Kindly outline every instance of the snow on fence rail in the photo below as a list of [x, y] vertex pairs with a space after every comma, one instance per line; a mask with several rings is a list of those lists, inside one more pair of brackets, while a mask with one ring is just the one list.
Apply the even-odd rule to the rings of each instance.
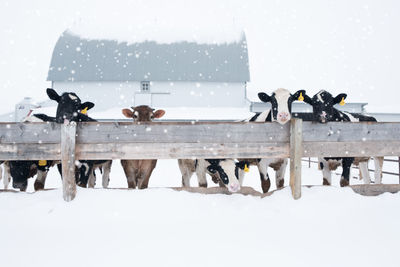
[[400, 156], [400, 123], [374, 123], [370, 122], [354, 123], [332, 123], [324, 124], [303, 122], [299, 119], [292, 119], [291, 123], [282, 126], [276, 123], [238, 122], [155, 122], [143, 124], [120, 122], [92, 122], [66, 125], [53, 123], [0, 123], [0, 160], [61, 160], [63, 165], [63, 192], [65, 201], [70, 201], [75, 197], [76, 189], [74, 174], [75, 160], [84, 159], [153, 159], [204, 158], [290, 158], [290, 184], [295, 200], [301, 196], [301, 157], [380, 156]]

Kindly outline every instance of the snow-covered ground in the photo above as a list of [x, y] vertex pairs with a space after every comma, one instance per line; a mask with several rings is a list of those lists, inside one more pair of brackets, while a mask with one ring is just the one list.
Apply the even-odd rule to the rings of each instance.
[[[50, 171], [47, 187], [59, 188], [55, 190], [32, 193], [31, 180], [28, 193], [0, 192], [0, 215], [3, 232], [0, 241], [2, 266], [195, 266], [376, 266], [399, 266], [396, 259], [397, 245], [400, 236], [398, 227], [400, 223], [399, 208], [400, 194], [384, 194], [377, 197], [365, 197], [354, 193], [350, 188], [338, 188], [339, 176], [334, 176], [334, 186], [324, 187], [303, 188], [301, 200], [294, 201], [288, 187], [266, 198], [238, 195], [206, 195], [175, 191], [161, 187], [179, 186], [181, 179], [176, 160], [160, 160], [150, 181], [150, 190], [78, 189], [77, 198], [69, 204], [63, 201], [59, 175], [55, 169]], [[126, 187], [126, 181], [119, 161], [114, 161], [111, 174], [111, 187]], [[321, 184], [320, 172], [303, 163], [303, 184]], [[252, 167], [250, 173], [246, 175], [245, 184], [260, 190], [257, 168]], [[385, 176], [383, 182], [388, 183], [391, 179]], [[191, 183], [195, 185], [196, 180], [194, 176]], [[359, 182], [352, 178], [351, 183]]]

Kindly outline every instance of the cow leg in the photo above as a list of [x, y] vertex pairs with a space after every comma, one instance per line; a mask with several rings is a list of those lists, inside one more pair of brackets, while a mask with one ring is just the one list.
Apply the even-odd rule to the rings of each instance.
[[364, 162], [360, 162], [359, 165], [360, 174], [362, 177], [364, 181], [364, 184], [370, 184], [371, 181], [370, 178], [368, 167], [368, 161], [362, 161]]
[[323, 185], [331, 185], [331, 171], [328, 164], [327, 160], [323, 159], [324, 158], [319, 158], [318, 160], [319, 162], [319, 166], [321, 170], [322, 168], [323, 178]]
[[126, 175], [128, 186], [128, 188], [132, 188], [132, 189], [136, 188], [136, 175], [135, 170], [133, 165], [134, 165], [133, 161], [121, 160], [121, 164], [124, 170], [125, 175]]
[[351, 169], [351, 166], [354, 160], [354, 158], [343, 158], [342, 162], [342, 166], [343, 170], [340, 182], [340, 186], [343, 187], [344, 187], [349, 185], [349, 181]]
[[34, 184], [34, 189], [35, 191], [42, 190], [44, 189], [47, 176], [48, 172], [49, 171], [38, 170], [37, 177]]
[[153, 169], [149, 170], [146, 170], [140, 174], [141, 177], [138, 183], [138, 188], [140, 189], [144, 189], [148, 188], [149, 179], [150, 179]]
[[79, 168], [77, 185], [86, 189], [90, 175], [93, 173], [93, 169], [94, 165], [93, 162], [89, 161], [82, 161], [80, 166]]
[[277, 189], [279, 189], [283, 188], [284, 184], [284, 178], [288, 162], [287, 158], [286, 160], [285, 158], [284, 160], [280, 167], [276, 172], [275, 174], [276, 176], [276, 185]]
[[88, 188], [94, 188], [96, 183], [95, 167], [94, 169], [93, 167], [93, 169], [89, 174], [88, 184]]
[[269, 191], [271, 183], [268, 175], [267, 168], [268, 167], [267, 162], [269, 160], [265, 159], [261, 159], [257, 164], [258, 169], [260, 174], [261, 185], [263, 192], [263, 193], [267, 193]]
[[110, 179], [110, 173], [112, 164], [112, 160], [110, 160], [103, 164], [104, 168], [103, 171], [102, 180], [102, 184], [103, 188], [108, 188]]
[[4, 174], [3, 181], [4, 189], [8, 189], [9, 184], [11, 180], [11, 176], [9, 163], [8, 162], [4, 162]]
[[205, 168], [199, 167], [197, 167], [196, 170], [196, 174], [198, 179], [198, 183], [199, 187], [202, 187], [207, 188], [208, 185], [207, 184], [206, 173]]
[[140, 179], [138, 183], [138, 187], [139, 189], [143, 189], [148, 188], [148, 186], [149, 180], [153, 171], [156, 166], [157, 160], [145, 160], [147, 161], [143, 161], [141, 165], [141, 172], [139, 176], [137, 176], [141, 178]]
[[374, 157], [374, 161], [375, 169], [374, 174], [375, 180], [375, 184], [381, 184], [382, 182], [382, 171], [383, 167], [384, 157]]
[[61, 178], [62, 180], [62, 165], [61, 164], [57, 164], [57, 168]]
[[195, 162], [194, 160], [184, 159], [178, 159], [178, 163], [182, 176], [182, 187], [190, 187], [190, 180], [195, 170]]

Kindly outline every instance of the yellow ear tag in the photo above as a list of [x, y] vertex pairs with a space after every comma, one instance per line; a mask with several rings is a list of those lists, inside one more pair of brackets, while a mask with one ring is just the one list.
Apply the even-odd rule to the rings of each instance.
[[301, 92], [299, 98], [298, 96], [298, 101], [304, 101], [304, 98]]
[[47, 160], [39, 160], [39, 166], [46, 166], [47, 162]]
[[249, 172], [249, 169], [246, 163], [244, 167], [244, 172]]
[[86, 116], [88, 108], [87, 106], [85, 109], [81, 110], [81, 114], [85, 114]]
[[339, 104], [340, 105], [342, 106], [345, 105], [344, 97], [342, 97], [342, 99]]

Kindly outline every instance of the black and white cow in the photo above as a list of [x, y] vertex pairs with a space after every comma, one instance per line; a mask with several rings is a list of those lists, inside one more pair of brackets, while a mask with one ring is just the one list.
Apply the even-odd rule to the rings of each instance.
[[[50, 167], [54, 166], [56, 163], [56, 161], [51, 161], [42, 160], [38, 161], [7, 161], [4, 163], [5, 169], [5, 175], [8, 179], [7, 184], [12, 180], [13, 188], [17, 188], [21, 191], [25, 191], [27, 187], [28, 183], [28, 179], [37, 175], [34, 185], [34, 190], [40, 190], [44, 189], [44, 184]], [[47, 120], [42, 119], [48, 119], [47, 121], [53, 121], [56, 119], [53, 117], [49, 117], [44, 114], [31, 115], [31, 111], [21, 122], [43, 122]], [[6, 183], [5, 186], [6, 189]]]
[[[55, 120], [58, 123], [62, 123], [67, 124], [73, 121], [78, 122], [85, 122], [96, 121], [96, 120], [87, 116], [85, 111], [94, 107], [93, 102], [86, 102], [82, 103], [79, 97], [74, 92], [64, 92], [63, 94], [59, 95], [54, 89], [48, 88], [47, 93], [50, 98], [58, 103]], [[81, 160], [78, 162], [79, 178], [77, 178], [77, 185], [83, 187], [87, 187], [89, 179], [90, 180], [89, 187], [94, 187], [95, 183], [95, 169], [100, 169], [103, 174], [103, 180], [102, 184], [104, 188], [107, 188], [109, 183], [109, 177], [112, 161], [108, 160]], [[59, 164], [59, 171], [61, 166]]]
[[[313, 111], [312, 120], [322, 123], [337, 121], [350, 122], [371, 121], [375, 122], [377, 121], [374, 117], [368, 116], [362, 114], [340, 111], [333, 106], [342, 103], [343, 105], [347, 95], [345, 94], [339, 94], [335, 97], [325, 90], [321, 90], [311, 98], [307, 95], [304, 95], [304, 101], [313, 107]], [[340, 182], [341, 187], [349, 185], [350, 169], [352, 164], [359, 165], [361, 175], [364, 179], [364, 183], [370, 184], [370, 178], [368, 168], [368, 163], [369, 157], [345, 157], [341, 158], [319, 158], [319, 163], [323, 173], [323, 185], [331, 185], [331, 170], [335, 170], [338, 166], [342, 165], [343, 170]], [[381, 183], [382, 173], [383, 157], [374, 157], [375, 169], [375, 183]]]
[[[22, 122], [47, 122], [68, 123], [71, 121], [95, 121], [86, 115], [82, 114], [82, 110], [87, 110], [92, 108], [94, 104], [90, 102], [81, 103], [81, 100], [73, 93], [65, 93], [60, 96], [52, 89], [47, 89], [47, 93], [49, 98], [58, 102], [56, 117], [51, 117], [44, 114], [38, 114], [28, 115]], [[13, 187], [18, 188], [22, 191], [26, 190], [28, 183], [28, 178], [32, 177], [37, 174], [37, 177], [34, 186], [35, 190], [39, 190], [44, 189], [46, 178], [50, 167], [56, 164], [61, 175], [61, 165], [59, 161], [50, 161], [42, 160], [40, 161], [9, 161], [5, 162], [6, 173], [13, 178]], [[94, 164], [100, 165], [98, 164], [102, 161], [77, 161], [76, 177], [76, 181], [78, 185], [85, 187], [90, 176], [93, 175], [93, 170]], [[108, 177], [102, 177], [105, 179], [108, 181]]]
[[[263, 92], [259, 92], [258, 96], [260, 100], [267, 103], [271, 103], [271, 108], [264, 111], [265, 112], [258, 113], [246, 121], [255, 122], [277, 122], [283, 125], [291, 120], [291, 107], [293, 102], [297, 100], [302, 100], [301, 96], [305, 95], [305, 90], [300, 90], [293, 94], [292, 94], [286, 89], [281, 88], [274, 91], [271, 96]], [[288, 160], [285, 158], [279, 158], [275, 159], [238, 159], [241, 161], [249, 162], [250, 165], [257, 165], [260, 175], [262, 191], [265, 193], [269, 191], [271, 184], [267, 169], [269, 167], [273, 168], [276, 173], [276, 184], [277, 188], [282, 188], [284, 185], [284, 177]]]
[[190, 179], [194, 172], [197, 174], [198, 182], [200, 187], [207, 187], [207, 183], [206, 176], [207, 172], [214, 179], [218, 179], [220, 186], [225, 186], [231, 192], [236, 192], [240, 190], [243, 180], [244, 174], [244, 170], [247, 163], [243, 161], [237, 162], [232, 159], [198, 159], [194, 160], [190, 159], [179, 159], [178, 164], [182, 174], [182, 187], [190, 187]]

